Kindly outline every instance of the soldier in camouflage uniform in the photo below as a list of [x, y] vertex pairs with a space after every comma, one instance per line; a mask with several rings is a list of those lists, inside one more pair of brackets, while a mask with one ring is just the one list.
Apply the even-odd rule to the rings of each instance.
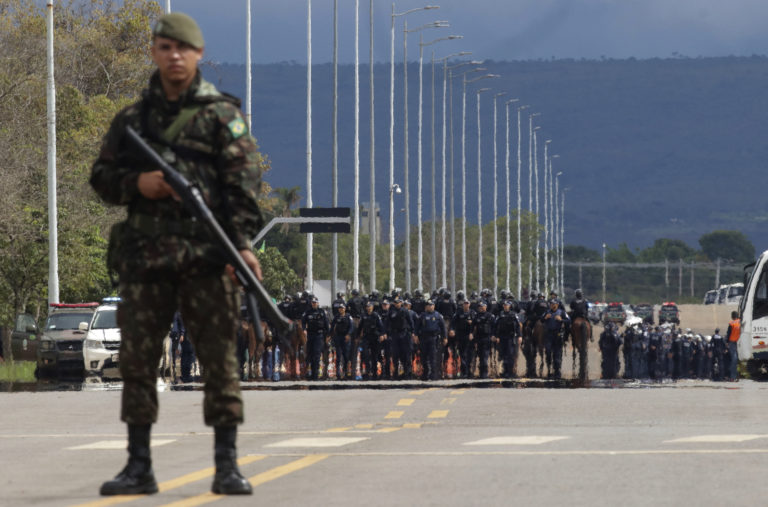
[[119, 275], [121, 302], [118, 307], [118, 322], [121, 329], [120, 370], [124, 381], [121, 417], [128, 425], [128, 464], [115, 479], [102, 484], [101, 495], [157, 493], [149, 449], [151, 424], [157, 420], [156, 366], [161, 355], [162, 341], [175, 310], [179, 307], [203, 369], [205, 423], [215, 429], [215, 476], [211, 491], [223, 494], [252, 494], [251, 487], [237, 469], [235, 443], [237, 425], [244, 421], [235, 348], [240, 296], [231, 274], [206, 228], [188, 214], [158, 170], [127, 143], [126, 126], [132, 126], [158, 153], [201, 190], [206, 202], [251, 269], [261, 278], [261, 270], [248, 242], [264, 224], [257, 200], [261, 190], [261, 173], [265, 164], [239, 110], [239, 101], [217, 91], [213, 85], [203, 80], [197, 67], [205, 46], [198, 24], [186, 14], [174, 13], [160, 17], [153, 30], [152, 57], [157, 67], [141, 100], [120, 112], [112, 122], [91, 175], [90, 184], [106, 202], [127, 207], [128, 219], [112, 228], [108, 257], [109, 267]]

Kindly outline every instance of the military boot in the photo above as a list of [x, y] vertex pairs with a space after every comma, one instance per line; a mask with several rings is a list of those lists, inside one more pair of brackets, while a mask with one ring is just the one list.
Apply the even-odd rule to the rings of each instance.
[[218, 426], [214, 428], [215, 430], [215, 461], [216, 471], [211, 491], [216, 494], [234, 495], [238, 494], [247, 495], [253, 494], [251, 485], [241, 474], [238, 468], [236, 454], [236, 449], [235, 445], [237, 430], [237, 426]]
[[127, 464], [124, 468], [113, 480], [103, 483], [100, 490], [100, 495], [121, 495], [152, 494], [158, 492], [158, 488], [151, 465], [150, 448], [150, 433], [151, 425], [134, 425], [128, 424], [128, 445], [129, 459]]

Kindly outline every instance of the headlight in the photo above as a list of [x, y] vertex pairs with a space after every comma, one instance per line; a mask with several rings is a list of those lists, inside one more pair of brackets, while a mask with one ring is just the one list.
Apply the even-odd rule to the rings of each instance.
[[54, 341], [50, 340], [42, 340], [40, 344], [40, 350], [43, 351], [50, 351], [55, 350], [55, 345]]
[[86, 348], [91, 349], [99, 349], [103, 348], [103, 342], [99, 340], [91, 339], [86, 339], [85, 344]]

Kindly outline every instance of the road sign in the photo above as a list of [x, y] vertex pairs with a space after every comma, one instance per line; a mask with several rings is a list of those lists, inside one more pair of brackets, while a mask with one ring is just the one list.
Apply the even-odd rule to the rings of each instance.
[[349, 222], [350, 212], [350, 207], [324, 208], [299, 208], [299, 217], [310, 220], [300, 223], [300, 233], [348, 233], [352, 230]]

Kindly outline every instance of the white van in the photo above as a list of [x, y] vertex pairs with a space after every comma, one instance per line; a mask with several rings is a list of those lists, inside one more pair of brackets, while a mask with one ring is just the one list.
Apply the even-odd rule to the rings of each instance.
[[741, 318], [741, 333], [738, 345], [739, 361], [746, 361], [748, 371], [754, 375], [765, 369], [768, 365], [768, 251], [764, 251], [755, 262], [744, 267], [745, 290], [739, 306], [739, 314]]
[[107, 369], [110, 376], [116, 376], [120, 374], [117, 370], [119, 357], [119, 351], [121, 339], [120, 330], [117, 325], [116, 319], [118, 298], [104, 298], [101, 305], [94, 311], [93, 317], [89, 323], [81, 323], [81, 330], [86, 333], [83, 350], [84, 369], [87, 375], [96, 375], [103, 376]]

